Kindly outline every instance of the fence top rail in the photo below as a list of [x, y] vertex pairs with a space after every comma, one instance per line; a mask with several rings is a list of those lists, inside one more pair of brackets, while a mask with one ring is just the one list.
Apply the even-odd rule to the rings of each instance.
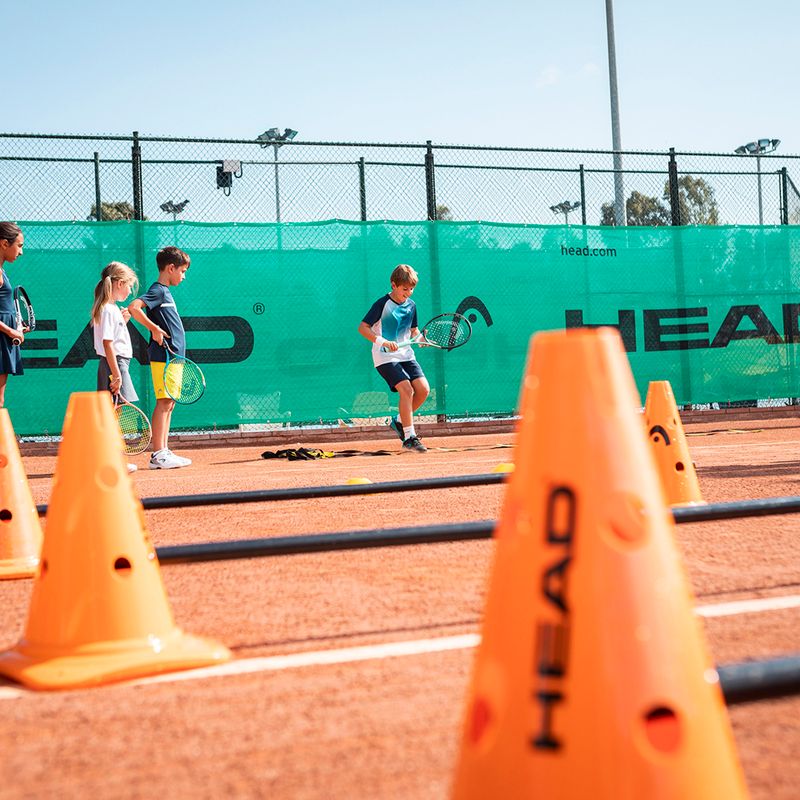
[[[525, 153], [620, 155], [662, 157], [676, 156], [697, 157], [752, 158], [752, 154], [739, 154], [732, 152], [715, 152], [675, 150], [618, 150], [598, 148], [566, 148], [452, 144], [425, 142], [361, 142], [339, 141], [303, 141], [291, 140], [283, 142], [260, 141], [256, 138], [237, 139], [233, 138], [183, 137], [170, 136], [140, 135], [136, 132], [136, 137], [140, 143], [154, 142], [173, 143], [224, 144], [257, 145], [266, 148], [277, 145], [281, 147], [313, 146], [332, 147], [358, 147], [412, 149], [426, 149], [430, 147], [441, 150], [516, 152]], [[134, 141], [134, 135], [100, 134], [58, 134], [2, 132], [0, 138], [33, 139]], [[800, 154], [771, 152], [758, 154], [761, 158], [774, 160], [787, 159], [800, 159]]]

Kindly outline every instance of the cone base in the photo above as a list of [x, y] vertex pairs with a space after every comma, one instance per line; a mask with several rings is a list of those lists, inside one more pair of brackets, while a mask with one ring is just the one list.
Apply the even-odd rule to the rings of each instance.
[[0, 654], [0, 674], [32, 689], [41, 690], [82, 688], [186, 669], [215, 665], [230, 660], [233, 656], [225, 646], [211, 639], [194, 636], [176, 628], [168, 637], [149, 637], [145, 639], [96, 643], [82, 647], [71, 648], [68, 653], [54, 655], [45, 653], [46, 648], [33, 646], [23, 640], [15, 647]]
[[33, 577], [36, 573], [40, 560], [38, 556], [29, 556], [31, 557], [4, 560], [0, 560], [0, 580], [10, 579], [27, 578]]

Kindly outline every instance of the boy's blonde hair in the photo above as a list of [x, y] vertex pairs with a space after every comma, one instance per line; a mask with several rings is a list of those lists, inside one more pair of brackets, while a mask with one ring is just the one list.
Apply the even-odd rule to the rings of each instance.
[[112, 261], [102, 270], [101, 277], [94, 290], [94, 301], [91, 313], [91, 321], [95, 324], [99, 323], [101, 308], [113, 300], [113, 280], [129, 283], [134, 293], [138, 286], [138, 279], [134, 271], [128, 266], [121, 262]]
[[393, 271], [390, 277], [390, 282], [395, 285], [400, 286], [406, 286], [415, 287], [419, 280], [417, 272], [409, 265], [405, 264], [399, 264]]

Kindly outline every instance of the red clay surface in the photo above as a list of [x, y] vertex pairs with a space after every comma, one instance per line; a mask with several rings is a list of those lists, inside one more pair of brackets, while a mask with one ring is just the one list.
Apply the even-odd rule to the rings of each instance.
[[[2, 696], [13, 684], [0, 680], [0, 798], [76, 797], [437, 798], [447, 798], [457, 752], [461, 716], [474, 649], [466, 649], [163, 683], [121, 684], [87, 690]], [[241, 659], [478, 633], [492, 542], [480, 541], [161, 567], [177, 624], [190, 632], [218, 638]], [[499, 514], [503, 487], [490, 486], [372, 496], [152, 511], [145, 514], [155, 546], [218, 540], [493, 519]], [[264, 461], [259, 455], [266, 447], [175, 449], [195, 460], [192, 467], [168, 472], [146, 470], [146, 456], [135, 457], [141, 470], [132, 477], [141, 497], [333, 484], [358, 476], [380, 481], [490, 472], [498, 463], [512, 461], [511, 436], [427, 439], [428, 455], [365, 456], [304, 462]], [[677, 526], [676, 533], [699, 605], [800, 593], [796, 517], [785, 516]], [[704, 497], [711, 502], [800, 494], [800, 423], [791, 419], [734, 422], [713, 420], [686, 426]], [[729, 711], [752, 798], [795, 799], [800, 795], [800, 697], [733, 706]], [[706, 619], [704, 623], [714, 660], [721, 664], [800, 652], [797, 609]], [[32, 580], [0, 581], [0, 648], [12, 647], [24, 629]], [[36, 502], [48, 502], [55, 457], [23, 458]], [[398, 446], [396, 439], [344, 444], [366, 450]]]

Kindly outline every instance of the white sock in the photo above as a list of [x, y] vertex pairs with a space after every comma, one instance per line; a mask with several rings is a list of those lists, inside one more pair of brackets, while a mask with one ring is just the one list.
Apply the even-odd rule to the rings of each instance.
[[415, 429], [413, 423], [410, 427], [403, 427], [404, 437], [406, 440], [411, 437], [416, 435]]

